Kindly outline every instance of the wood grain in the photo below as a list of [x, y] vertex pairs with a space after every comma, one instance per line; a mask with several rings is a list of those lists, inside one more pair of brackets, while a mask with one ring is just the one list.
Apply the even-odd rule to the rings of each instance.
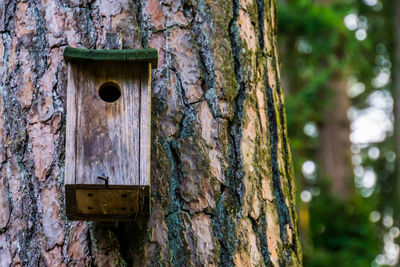
[[[77, 113], [75, 136], [76, 140], [75, 157], [76, 162], [75, 179], [76, 184], [105, 184], [97, 176], [108, 177], [110, 185], [139, 185], [139, 112], [140, 64], [102, 63], [76, 63], [74, 67], [73, 77], [76, 93], [76, 108], [72, 113]], [[121, 87], [121, 96], [117, 101], [110, 103], [103, 101], [98, 94], [98, 88], [104, 83], [110, 81], [114, 82]]]
[[151, 74], [151, 64], [147, 63], [141, 65], [141, 107], [140, 140], [140, 178], [139, 185], [149, 185], [150, 177], [150, 171], [151, 145], [150, 141], [151, 137]]
[[[148, 218], [150, 210], [150, 186], [122, 186], [112, 185], [105, 189], [102, 185], [66, 185], [65, 191], [66, 193], [66, 212], [69, 220], [92, 221], [128, 221], [146, 218]], [[139, 197], [143, 200], [142, 202]]]
[[[150, 166], [151, 93], [150, 86], [151, 63], [113, 62], [86, 62], [78, 61], [68, 63], [67, 114], [66, 171], [66, 194], [67, 214], [69, 219], [84, 220], [118, 220], [133, 218], [140, 214], [149, 214]], [[111, 103], [103, 101], [100, 97], [98, 90], [104, 84], [111, 82], [118, 86], [122, 94], [119, 99]], [[104, 181], [97, 177], [108, 177], [108, 187]]]
[[74, 69], [69, 63], [68, 68], [68, 74], [67, 97], [67, 115], [66, 135], [65, 170], [65, 184], [75, 184], [75, 161], [76, 163], [75, 156], [75, 147], [76, 139], [75, 141], [76, 129], [76, 93], [74, 79], [72, 78], [74, 74], [73, 73]]
[[100, 214], [110, 215], [121, 214], [128, 215], [133, 214], [137, 214], [139, 210], [139, 190], [120, 190], [98, 189], [76, 189], [77, 209], [78, 214], [93, 214], [91, 215]]

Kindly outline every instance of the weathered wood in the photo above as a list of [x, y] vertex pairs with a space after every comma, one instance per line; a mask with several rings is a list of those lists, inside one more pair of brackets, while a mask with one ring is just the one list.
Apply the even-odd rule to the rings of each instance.
[[[146, 213], [140, 212], [143, 206], [149, 207], [148, 193], [138, 189], [138, 185], [145, 186], [149, 192], [150, 158], [150, 85], [151, 63], [122, 62], [72, 61], [69, 65], [67, 100], [68, 107], [66, 153], [66, 192], [67, 214], [69, 219], [90, 220], [124, 220], [148, 213], [148, 207]], [[116, 190], [113, 186], [123, 187], [122, 191]]]
[[[104, 64], [94, 63], [78, 63], [74, 65], [75, 70], [72, 78], [76, 87], [71, 90], [76, 90], [75, 107], [71, 112], [77, 114], [76, 121], [68, 120], [66, 124], [75, 124], [75, 157], [76, 165], [75, 172], [67, 175], [75, 175], [75, 184], [105, 184], [99, 177], [108, 177], [110, 185], [139, 185], [139, 115], [140, 65], [134, 64], [108, 63]], [[104, 101], [98, 96], [98, 89], [104, 83], [112, 81], [121, 87], [121, 98], [111, 104]], [[68, 154], [73, 152], [67, 150]]]
[[67, 121], [71, 122], [66, 124], [66, 135], [65, 172], [66, 173], [65, 178], [65, 184], [75, 184], [75, 172], [76, 164], [75, 155], [76, 133], [75, 135], [76, 129], [76, 95], [74, 79], [73, 78], [74, 74], [74, 70], [71, 65], [68, 65], [68, 74], [67, 97]]
[[66, 194], [69, 196], [67, 200], [67, 214], [69, 220], [100, 221], [127, 221], [135, 219], [147, 218], [149, 216], [150, 206], [149, 201], [145, 201], [149, 198], [150, 190], [150, 186], [109, 186], [108, 188], [98, 185], [76, 185], [66, 185]]
[[150, 157], [151, 146], [150, 142], [151, 136], [151, 97], [151, 64], [141, 64], [141, 98], [140, 131], [140, 178], [139, 185], [149, 185], [150, 173]]

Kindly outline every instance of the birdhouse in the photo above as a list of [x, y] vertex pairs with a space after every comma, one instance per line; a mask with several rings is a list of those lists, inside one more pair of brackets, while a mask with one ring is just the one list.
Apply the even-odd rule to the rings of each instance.
[[102, 221], [125, 221], [148, 216], [150, 207], [150, 148], [151, 110], [151, 68], [157, 67], [157, 50], [153, 49], [121, 50], [92, 50], [71, 48], [67, 47], [64, 53], [64, 57], [68, 64], [67, 109], [66, 149], [65, 154], [65, 188], [66, 212], [69, 220]]

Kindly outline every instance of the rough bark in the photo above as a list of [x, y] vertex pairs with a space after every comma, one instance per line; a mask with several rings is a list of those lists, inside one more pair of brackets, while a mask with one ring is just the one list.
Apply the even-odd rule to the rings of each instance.
[[[293, 171], [286, 133], [282, 91], [280, 87], [276, 45], [275, 1], [158, 1], [64, 0], [20, 1], [4, 0], [0, 5], [0, 91], [1, 95], [0, 126], [1, 149], [0, 158], [0, 266], [49, 266], [215, 266], [297, 266], [301, 264], [294, 199]], [[152, 118], [151, 215], [140, 222], [112, 224], [68, 221], [65, 216], [64, 193], [65, 108], [66, 66], [61, 53], [67, 45], [94, 49], [154, 47], [159, 50], [159, 68], [153, 72]]]

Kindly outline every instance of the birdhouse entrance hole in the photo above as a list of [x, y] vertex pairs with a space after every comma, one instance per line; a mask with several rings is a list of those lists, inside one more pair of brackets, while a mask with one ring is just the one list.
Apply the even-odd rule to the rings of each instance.
[[111, 82], [107, 82], [103, 84], [102, 84], [99, 89], [99, 97], [104, 101], [110, 103], [117, 101], [120, 98], [121, 94], [121, 90], [117, 83]]

